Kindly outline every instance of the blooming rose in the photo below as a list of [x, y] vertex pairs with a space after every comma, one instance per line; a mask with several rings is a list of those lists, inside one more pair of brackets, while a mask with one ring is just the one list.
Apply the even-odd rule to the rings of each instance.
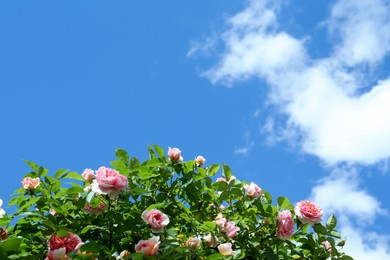
[[158, 233], [163, 231], [165, 226], [168, 225], [170, 221], [168, 216], [164, 214], [160, 211], [156, 209], [149, 210], [151, 211], [145, 210], [142, 214], [142, 218], [145, 222], [146, 223], [150, 225], [152, 230], [154, 233]]
[[22, 185], [25, 190], [33, 190], [37, 188], [40, 184], [40, 180], [39, 178], [35, 178], [27, 177], [22, 180]]
[[207, 235], [203, 238], [207, 245], [207, 246], [212, 247], [216, 247], [218, 244], [218, 238], [212, 235], [213, 234], [209, 234]]
[[70, 232], [69, 232], [68, 236], [64, 237], [60, 237], [55, 234], [52, 235], [48, 242], [48, 246], [50, 251], [53, 251], [61, 248], [65, 248], [66, 250], [66, 254], [70, 253], [71, 252], [76, 249], [79, 244], [82, 243], [81, 239], [76, 235]]
[[168, 154], [169, 158], [173, 161], [179, 161], [181, 158], [181, 151], [177, 148], [170, 148], [169, 146]]
[[204, 165], [206, 160], [203, 156], [197, 156], [195, 159], [195, 161], [197, 165], [198, 166], [200, 167]]
[[7, 232], [4, 228], [0, 228], [0, 240], [4, 240], [8, 238], [8, 236]]
[[103, 192], [109, 195], [109, 197], [114, 198], [118, 196], [120, 190], [124, 190], [127, 188], [128, 184], [128, 180], [126, 176], [120, 174], [120, 173], [113, 169], [104, 167], [100, 167], [97, 171], [96, 176], [96, 180], [98, 184], [99, 189]]
[[52, 208], [50, 208], [49, 211], [49, 212], [53, 217], [57, 212]]
[[253, 198], [259, 198], [262, 194], [262, 190], [253, 182], [251, 182], [250, 185], [246, 184], [244, 186], [245, 189], [247, 194]]
[[135, 251], [138, 252], [142, 253], [146, 256], [155, 256], [159, 249], [159, 236], [154, 236], [148, 240], [140, 240], [135, 246]]
[[326, 250], [330, 253], [332, 252], [332, 247], [329, 241], [323, 241], [321, 244], [325, 246]]
[[82, 176], [85, 180], [89, 182], [93, 180], [92, 179], [96, 176], [94, 176], [94, 171], [91, 169], [88, 168], [84, 170], [82, 174]]
[[298, 203], [297, 204], [294, 211], [299, 220], [303, 223], [309, 223], [307, 224], [313, 225], [317, 223], [320, 223], [322, 219], [323, 212], [321, 208], [315, 204], [309, 201], [302, 201]]
[[217, 247], [219, 251], [222, 255], [228, 256], [233, 254], [232, 245], [231, 243], [224, 243], [222, 244], [221, 244]]
[[291, 237], [294, 229], [294, 222], [290, 211], [286, 210], [285, 210], [278, 212], [277, 232], [278, 237], [283, 240]]
[[[5, 213], [4, 209], [0, 208], [0, 218], [3, 218], [4, 217], [6, 213]], [[0, 199], [0, 207], [1, 207], [3, 203], [2, 199]]]
[[195, 249], [199, 248], [200, 244], [200, 242], [201, 242], [199, 238], [195, 237], [190, 237], [186, 242], [186, 247], [190, 249]]
[[226, 233], [229, 238], [232, 238], [236, 236], [238, 231], [240, 231], [240, 228], [236, 226], [234, 222], [229, 222], [231, 221], [227, 222], [223, 231]]

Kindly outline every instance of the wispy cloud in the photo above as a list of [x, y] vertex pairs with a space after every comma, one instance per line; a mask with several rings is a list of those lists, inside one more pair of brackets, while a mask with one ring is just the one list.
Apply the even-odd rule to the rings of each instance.
[[[368, 239], [361, 238], [368, 233], [365, 228], [349, 221], [351, 217], [370, 223], [386, 211], [380, 209], [380, 202], [361, 187], [359, 172], [340, 170], [339, 165], [374, 165], [390, 159], [390, 88], [390, 74], [383, 78], [373, 78], [370, 72], [374, 70], [389, 56], [390, 47], [390, 2], [385, 0], [339, 0], [334, 3], [326, 20], [321, 22], [328, 30], [333, 47], [325, 58], [317, 59], [310, 57], [305, 38], [298, 39], [281, 28], [278, 22], [278, 17], [281, 6], [272, 0], [248, 1], [246, 8], [226, 21], [230, 29], [220, 34], [225, 47], [220, 60], [216, 66], [202, 74], [214, 83], [231, 84], [253, 77], [258, 77], [266, 81], [270, 88], [268, 95], [268, 103], [275, 106], [285, 120], [281, 123], [279, 117], [270, 116], [263, 130], [268, 131], [272, 141], [288, 141], [305, 153], [315, 155], [332, 168], [336, 170], [328, 177], [322, 180], [313, 188], [312, 197], [328, 210], [339, 212], [342, 217], [343, 230], [354, 240], [347, 248], [353, 251], [357, 259], [390, 259], [388, 238], [370, 231]], [[358, 205], [352, 201], [362, 201]]]

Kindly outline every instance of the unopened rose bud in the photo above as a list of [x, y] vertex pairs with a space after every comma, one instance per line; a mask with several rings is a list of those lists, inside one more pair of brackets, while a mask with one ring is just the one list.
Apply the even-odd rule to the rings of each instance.
[[338, 246], [344, 247], [343, 246], [345, 245], [346, 241], [347, 240], [340, 240], [337, 245]]

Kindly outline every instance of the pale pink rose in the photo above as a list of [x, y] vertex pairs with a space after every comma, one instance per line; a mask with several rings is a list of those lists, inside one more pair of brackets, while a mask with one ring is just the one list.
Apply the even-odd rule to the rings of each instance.
[[221, 205], [220, 204], [219, 208], [222, 212], [225, 208], [225, 206]]
[[173, 161], [180, 161], [180, 160], [182, 161], [181, 155], [181, 151], [177, 148], [170, 148], [169, 146], [168, 153], [169, 158]]
[[211, 234], [206, 235], [204, 238], [203, 238], [207, 246], [211, 247], [213, 248], [217, 246], [219, 242], [217, 237], [216, 237]]
[[197, 156], [195, 159], [195, 161], [198, 167], [200, 167], [204, 165], [206, 160], [203, 156]]
[[[92, 187], [92, 185], [89, 185], [84, 188], [84, 192], [88, 192], [87, 193], [91, 191]], [[97, 183], [97, 182], [96, 181], [96, 183]]]
[[218, 248], [220, 254], [227, 256], [229, 256], [233, 254], [232, 245], [231, 243], [222, 243], [224, 244], [220, 244], [217, 248]]
[[285, 210], [278, 212], [277, 232], [278, 237], [283, 240], [291, 237], [294, 229], [294, 222], [290, 211], [286, 210]]
[[226, 218], [223, 218], [222, 214], [220, 213], [219, 212], [215, 220], [216, 225], [222, 230], [224, 230], [225, 226], [226, 226], [227, 222]]
[[119, 257], [123, 259], [124, 258], [130, 256], [131, 253], [129, 251], [125, 250], [121, 252], [119, 256]]
[[[4, 217], [6, 214], [4, 210], [5, 209], [0, 208], [0, 214], [0, 218], [4, 218]], [[1, 200], [0, 198], [0, 207], [2, 206], [3, 202], [2, 198]]]
[[90, 214], [96, 215], [100, 215], [101, 214], [107, 209], [107, 205], [102, 202], [100, 202], [100, 203], [97, 207], [93, 207], [89, 204], [85, 205], [83, 209], [82, 210]]
[[4, 240], [8, 238], [8, 235], [6, 229], [0, 227], [0, 240]]
[[332, 247], [329, 241], [324, 241], [320, 244], [324, 245], [326, 250], [330, 253], [332, 252]]
[[246, 184], [244, 186], [245, 189], [247, 194], [253, 198], [257, 198], [261, 197], [262, 193], [261, 187], [260, 189], [254, 182], [251, 182], [250, 185]]
[[231, 221], [227, 222], [224, 229], [223, 228], [223, 232], [225, 232], [229, 238], [231, 238], [235, 237], [240, 230], [240, 228], [236, 226], [234, 222], [229, 222]]
[[49, 212], [53, 217], [56, 213], [56, 212], [53, 208], [51, 208], [50, 207]]
[[236, 180], [236, 177], [235, 176], [231, 176], [229, 180], [228, 181], [224, 178], [223, 177], [219, 178], [217, 178], [217, 182], [225, 182], [229, 184], [231, 181]]
[[150, 225], [152, 230], [154, 233], [158, 233], [163, 232], [165, 226], [169, 224], [170, 221], [168, 216], [160, 211], [156, 209], [149, 210], [151, 211], [145, 210], [142, 214], [142, 218], [145, 222], [146, 223]]
[[77, 246], [81, 243], [82, 243], [81, 239], [76, 235], [70, 232], [69, 232], [68, 236], [64, 237], [60, 237], [55, 234], [53, 234], [50, 238], [48, 242], [48, 246], [51, 251], [62, 248], [66, 248], [66, 254], [68, 254], [76, 249]]
[[315, 204], [309, 201], [302, 201], [298, 203], [297, 204], [294, 210], [296, 215], [301, 222], [303, 223], [307, 223], [311, 225], [313, 225], [317, 223], [320, 223], [322, 219], [323, 212], [321, 208]]
[[35, 178], [27, 177], [22, 180], [22, 185], [25, 190], [35, 190], [40, 184], [40, 180], [39, 178]]
[[199, 248], [201, 241], [199, 238], [195, 237], [190, 237], [186, 242], [186, 247], [190, 249], [194, 249], [194, 250]]
[[117, 171], [113, 169], [104, 167], [100, 167], [97, 171], [96, 175], [96, 179], [100, 190], [105, 193], [106, 193], [111, 197], [116, 197], [119, 195], [119, 191], [121, 190], [125, 190], [127, 188], [128, 184], [128, 180], [126, 176], [122, 175]]
[[154, 236], [148, 240], [140, 240], [135, 246], [135, 251], [141, 253], [142, 253], [146, 256], [155, 256], [157, 253], [159, 249], [159, 236]]
[[66, 248], [64, 247], [61, 248], [53, 250], [49, 250], [47, 256], [45, 260], [64, 260], [71, 259], [66, 256]]
[[88, 168], [84, 170], [82, 174], [82, 176], [85, 180], [89, 182], [93, 180], [95, 176], [94, 173], [95, 172], [91, 169]]

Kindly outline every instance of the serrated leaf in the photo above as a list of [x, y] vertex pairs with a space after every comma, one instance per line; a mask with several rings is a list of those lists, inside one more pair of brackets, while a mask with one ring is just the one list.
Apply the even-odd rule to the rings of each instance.
[[328, 230], [332, 230], [336, 227], [337, 223], [337, 220], [333, 214], [331, 214], [326, 223], [326, 226]]

